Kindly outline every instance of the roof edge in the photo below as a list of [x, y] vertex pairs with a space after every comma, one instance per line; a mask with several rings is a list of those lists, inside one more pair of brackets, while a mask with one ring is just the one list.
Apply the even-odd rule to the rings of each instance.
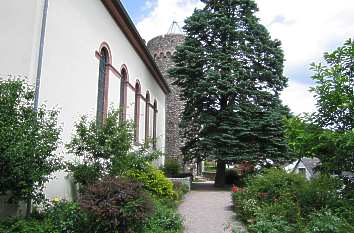
[[118, 26], [123, 32], [136, 51], [147, 67], [152, 74], [154, 78], [162, 89], [165, 94], [167, 94], [171, 91], [169, 87], [161, 72], [157, 66], [135, 26], [121, 2], [120, 0], [101, 0], [104, 5]]

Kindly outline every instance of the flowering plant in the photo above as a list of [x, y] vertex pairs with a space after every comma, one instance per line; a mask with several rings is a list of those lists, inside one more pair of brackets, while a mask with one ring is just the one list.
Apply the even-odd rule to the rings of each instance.
[[235, 193], [240, 191], [238, 187], [234, 185], [233, 185], [231, 190], [234, 194]]

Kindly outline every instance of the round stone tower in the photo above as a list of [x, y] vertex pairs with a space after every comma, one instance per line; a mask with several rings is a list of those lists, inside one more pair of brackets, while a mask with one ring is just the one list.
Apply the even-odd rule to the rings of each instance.
[[154, 59], [162, 74], [170, 87], [171, 91], [166, 100], [166, 134], [165, 151], [167, 158], [177, 159], [182, 162], [182, 155], [180, 149], [182, 144], [179, 132], [180, 115], [183, 109], [183, 104], [179, 97], [179, 88], [171, 83], [174, 81], [168, 74], [167, 71], [174, 66], [171, 56], [173, 55], [176, 50], [176, 46], [182, 44], [185, 38], [183, 34], [170, 33], [165, 35], [156, 37], [152, 39], [147, 43], [147, 47]]

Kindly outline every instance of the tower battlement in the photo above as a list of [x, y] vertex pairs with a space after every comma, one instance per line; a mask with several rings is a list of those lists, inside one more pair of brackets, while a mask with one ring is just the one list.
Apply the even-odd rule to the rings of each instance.
[[158, 59], [162, 59], [171, 57], [172, 54], [176, 51], [176, 47], [184, 42], [184, 35], [182, 34], [165, 34], [167, 35], [162, 35], [155, 37], [148, 42], [147, 46], [151, 54], [154, 58], [155, 60]]

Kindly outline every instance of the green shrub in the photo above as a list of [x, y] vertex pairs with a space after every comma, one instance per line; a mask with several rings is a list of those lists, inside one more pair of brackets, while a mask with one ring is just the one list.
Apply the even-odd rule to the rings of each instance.
[[0, 224], [0, 232], [3, 233], [55, 233], [61, 233], [54, 229], [53, 225], [50, 225], [52, 224], [46, 222], [42, 222], [38, 220], [32, 219], [15, 219], [8, 222]]
[[86, 215], [80, 210], [80, 206], [76, 203], [72, 202], [60, 202], [55, 204], [51, 207], [47, 209], [45, 213], [45, 217], [46, 221], [52, 225], [55, 230], [59, 233], [77, 233], [85, 231], [85, 225], [87, 221]]
[[[354, 232], [350, 227], [354, 221], [354, 212], [353, 208], [348, 201], [344, 199], [340, 192], [342, 184], [337, 178], [329, 176], [322, 175], [310, 181], [305, 180], [301, 175], [290, 173], [277, 169], [269, 169], [247, 181], [247, 188], [232, 194], [235, 209], [239, 212], [241, 219], [250, 225], [251, 232], [304, 232], [308, 233], [317, 232]], [[260, 229], [274, 229], [268, 231]], [[327, 212], [322, 211], [327, 208]]]
[[168, 159], [167, 161], [166, 159], [163, 169], [164, 172], [167, 177], [175, 177], [179, 174], [181, 170], [181, 166], [179, 162], [176, 160], [172, 159]]
[[258, 175], [251, 179], [247, 182], [247, 186], [249, 191], [256, 194], [265, 193], [266, 195], [265, 200], [270, 201], [277, 199], [284, 193], [288, 193], [296, 195], [305, 188], [307, 182], [305, 178], [300, 174], [288, 173], [281, 169], [271, 168], [272, 169], [265, 170], [263, 174]]
[[354, 232], [354, 227], [347, 223], [348, 222], [344, 219], [339, 217], [332, 213], [332, 211], [324, 209], [323, 211], [313, 213], [310, 217], [310, 219], [309, 223], [307, 227], [307, 233], [345, 233]]
[[151, 200], [147, 195], [142, 187], [142, 185], [125, 178], [105, 177], [103, 180], [87, 187], [80, 196], [80, 206], [89, 216], [92, 228], [91, 232], [104, 232], [111, 233], [131, 231], [136, 232], [140, 232], [144, 223], [153, 211], [153, 204]]
[[279, 216], [273, 216], [272, 218], [268, 218], [264, 216], [260, 216], [256, 218], [256, 223], [249, 226], [249, 231], [252, 233], [297, 233], [297, 232], [293, 226], [289, 224], [286, 220]]
[[72, 163], [68, 164], [68, 170], [71, 171], [75, 182], [84, 185], [92, 184], [93, 183], [99, 179], [101, 175], [101, 172], [100, 165], [96, 163], [90, 163], [92, 164], [86, 163], [79, 164], [81, 163], [79, 163], [75, 164]]
[[341, 199], [337, 190], [341, 189], [342, 183], [336, 177], [332, 177], [328, 175], [321, 175], [308, 182], [306, 186], [301, 190], [297, 192], [298, 199], [304, 216], [308, 215], [314, 211], [319, 210], [323, 208], [328, 207], [332, 209], [336, 209], [342, 207], [344, 204], [342, 199]]
[[189, 191], [189, 187], [185, 183], [179, 182], [173, 182], [173, 189], [175, 193], [176, 199], [177, 200], [181, 200], [185, 194]]
[[144, 170], [130, 170], [127, 172], [127, 176], [130, 177], [143, 184], [145, 189], [151, 192], [151, 193], [160, 197], [171, 198], [175, 198], [175, 194], [173, 190], [173, 185], [171, 181], [167, 179], [162, 171], [156, 168], [152, 165], [150, 165]]
[[149, 220], [146, 225], [146, 229], [143, 231], [146, 233], [177, 233], [182, 231], [183, 224], [181, 217], [177, 212], [176, 209], [170, 207], [159, 201], [155, 201], [156, 209], [155, 213]]
[[234, 205], [235, 208], [239, 214], [241, 219], [246, 222], [248, 222], [252, 221], [255, 217], [256, 213], [260, 210], [260, 202], [257, 197], [250, 192], [246, 190], [245, 191], [233, 193], [232, 198]]

